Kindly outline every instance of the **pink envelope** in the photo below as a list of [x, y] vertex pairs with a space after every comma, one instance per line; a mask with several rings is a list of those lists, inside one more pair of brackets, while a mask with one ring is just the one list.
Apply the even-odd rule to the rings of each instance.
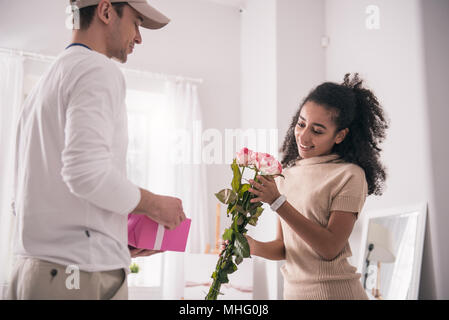
[[162, 225], [157, 223], [144, 215], [128, 214], [128, 244], [131, 246], [142, 249], [185, 252], [185, 249], [191, 223], [191, 219], [186, 219], [176, 228], [172, 230], [167, 229]]

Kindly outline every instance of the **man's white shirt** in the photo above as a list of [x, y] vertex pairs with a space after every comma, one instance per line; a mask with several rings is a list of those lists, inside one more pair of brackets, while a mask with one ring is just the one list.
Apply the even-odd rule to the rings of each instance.
[[72, 46], [61, 53], [30, 94], [24, 104], [17, 128], [15, 171], [15, 197], [16, 231], [15, 254], [36, 258], [64, 265], [76, 265], [82, 270], [92, 272], [123, 268], [128, 269], [130, 258], [127, 242], [127, 216], [137, 205], [140, 200], [140, 189], [126, 178], [126, 157], [128, 142], [127, 114], [125, 102], [126, 88], [123, 75], [115, 63], [102, 54], [80, 46]]

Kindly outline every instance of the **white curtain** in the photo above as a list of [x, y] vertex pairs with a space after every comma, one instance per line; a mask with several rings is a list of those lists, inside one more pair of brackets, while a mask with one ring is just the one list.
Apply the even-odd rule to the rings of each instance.
[[[174, 127], [171, 144], [172, 148], [170, 156], [174, 167], [175, 178], [174, 195], [182, 199], [185, 215], [192, 220], [186, 252], [195, 253], [203, 253], [207, 242], [209, 242], [209, 228], [207, 208], [207, 198], [206, 169], [202, 161], [201, 143], [202, 125], [202, 118], [199, 101], [197, 86], [190, 82], [180, 80], [166, 82], [167, 111], [174, 115], [173, 120]], [[182, 297], [184, 286], [184, 253], [166, 252], [164, 256], [163, 299], [178, 299]]]
[[0, 298], [3, 297], [3, 292], [9, 280], [12, 268], [12, 233], [14, 222], [11, 205], [13, 194], [13, 174], [14, 150], [16, 131], [16, 125], [21, 108], [23, 96], [23, 58], [6, 54], [0, 54], [0, 155], [0, 242]]

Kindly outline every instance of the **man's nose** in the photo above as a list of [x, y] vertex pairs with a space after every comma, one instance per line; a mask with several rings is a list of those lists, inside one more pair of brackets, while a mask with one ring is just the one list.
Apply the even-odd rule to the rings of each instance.
[[140, 44], [142, 43], [142, 38], [141, 36], [140, 31], [138, 28], [137, 31], [135, 39], [134, 38], [135, 43]]

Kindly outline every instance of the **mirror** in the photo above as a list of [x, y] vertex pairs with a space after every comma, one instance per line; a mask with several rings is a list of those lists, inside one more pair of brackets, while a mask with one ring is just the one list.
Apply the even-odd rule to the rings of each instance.
[[425, 228], [427, 208], [426, 203], [413, 206], [394, 208], [382, 211], [368, 212], [363, 226], [361, 251], [358, 271], [361, 273], [361, 281], [370, 299], [389, 300], [417, 300], [418, 296]]

